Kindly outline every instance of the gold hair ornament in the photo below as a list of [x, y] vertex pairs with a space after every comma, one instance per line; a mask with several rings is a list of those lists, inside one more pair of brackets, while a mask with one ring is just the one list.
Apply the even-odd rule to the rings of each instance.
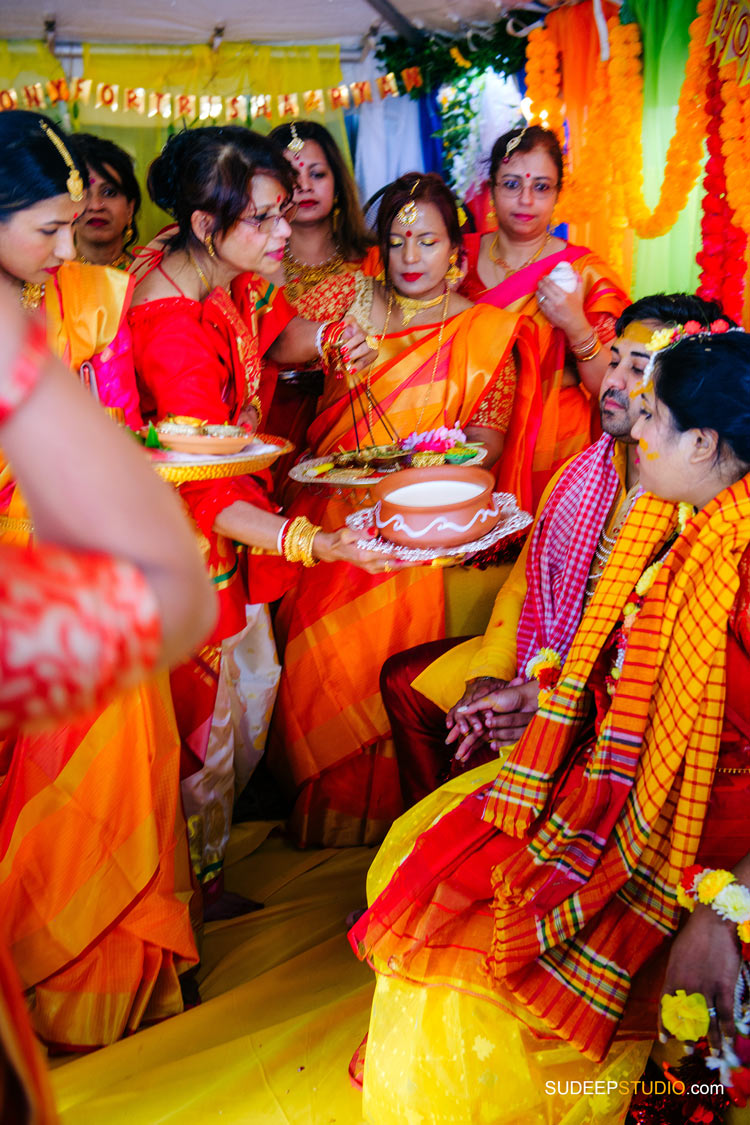
[[292, 136], [286, 148], [296, 156], [301, 151], [305, 143], [304, 139], [300, 138], [296, 129], [296, 125], [293, 121], [290, 126]]
[[502, 159], [502, 164], [507, 164], [509, 161], [511, 156], [515, 150], [520, 144], [529, 126], [525, 125], [517, 136], [511, 138], [506, 145], [505, 153]]
[[69, 170], [69, 174], [66, 181], [66, 188], [71, 200], [77, 203], [83, 199], [84, 187], [81, 175], [73, 160], [72, 156], [62, 140], [49, 126], [45, 121], [40, 121], [40, 125], [45, 134], [57, 150]]
[[418, 216], [417, 206], [412, 197], [420, 182], [419, 177], [414, 183], [409, 195], [409, 199], [399, 210], [396, 217], [401, 224], [407, 226], [412, 226], [417, 222]]

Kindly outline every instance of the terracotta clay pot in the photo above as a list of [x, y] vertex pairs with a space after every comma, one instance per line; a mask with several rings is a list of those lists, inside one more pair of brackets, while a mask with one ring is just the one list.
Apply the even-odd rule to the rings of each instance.
[[466, 468], [447, 464], [438, 467], [409, 469], [393, 473], [378, 483], [372, 491], [379, 504], [374, 523], [382, 537], [400, 546], [437, 548], [458, 546], [478, 539], [492, 530], [503, 516], [500, 506], [493, 501], [494, 478], [487, 470], [471, 467]]

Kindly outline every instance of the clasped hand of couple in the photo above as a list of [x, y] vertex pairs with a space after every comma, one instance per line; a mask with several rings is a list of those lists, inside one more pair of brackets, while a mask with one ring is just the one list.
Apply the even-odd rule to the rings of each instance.
[[482, 677], [469, 682], [463, 696], [446, 714], [447, 745], [458, 743], [453, 756], [458, 763], [466, 764], [480, 746], [489, 747], [494, 753], [514, 744], [522, 735], [538, 708], [538, 683], [534, 680], [527, 682], [519, 677], [506, 681], [489, 677]]

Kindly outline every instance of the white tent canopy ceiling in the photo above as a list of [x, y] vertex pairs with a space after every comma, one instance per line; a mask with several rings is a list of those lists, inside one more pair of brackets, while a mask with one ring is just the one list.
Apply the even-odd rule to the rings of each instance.
[[54, 32], [58, 41], [80, 42], [185, 44], [212, 42], [215, 27], [221, 27], [226, 40], [265, 43], [337, 42], [350, 48], [361, 46], [375, 26], [378, 31], [405, 30], [398, 17], [402, 17], [415, 27], [455, 32], [464, 24], [495, 21], [510, 9], [543, 12], [559, 5], [560, 0], [437, 0], [333, 0], [222, 0], [129, 0], [25, 0], [0, 0], [0, 35], [4, 38], [44, 38], [45, 21], [54, 21]]

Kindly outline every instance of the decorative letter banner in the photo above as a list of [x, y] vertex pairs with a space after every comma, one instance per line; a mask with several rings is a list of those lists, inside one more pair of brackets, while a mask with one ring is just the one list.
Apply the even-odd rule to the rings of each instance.
[[[274, 114], [282, 119], [299, 117], [300, 113], [324, 115], [327, 104], [330, 110], [356, 108], [373, 100], [373, 84], [366, 80], [322, 89], [283, 93], [274, 98], [269, 94], [236, 94], [229, 97], [207, 94], [199, 95], [132, 88], [100, 81], [95, 88], [95, 108], [160, 118], [165, 121], [182, 119], [212, 121], [222, 118], [228, 122], [256, 121], [260, 116], [271, 120]], [[76, 78], [69, 86], [64, 78], [41, 81], [15, 89], [0, 89], [0, 112], [17, 108], [44, 110], [47, 105], [61, 102], [89, 104], [92, 92], [92, 79]], [[733, 51], [729, 58], [741, 58], [744, 65], [750, 45], [750, 0], [718, 0], [714, 22], [716, 39], [726, 40], [726, 51]], [[395, 74], [391, 72], [377, 78], [375, 83], [380, 98], [398, 97], [401, 91]], [[400, 77], [406, 91], [419, 90], [423, 85], [421, 70], [417, 65], [403, 70]], [[739, 15], [748, 16], [740, 22]]]

